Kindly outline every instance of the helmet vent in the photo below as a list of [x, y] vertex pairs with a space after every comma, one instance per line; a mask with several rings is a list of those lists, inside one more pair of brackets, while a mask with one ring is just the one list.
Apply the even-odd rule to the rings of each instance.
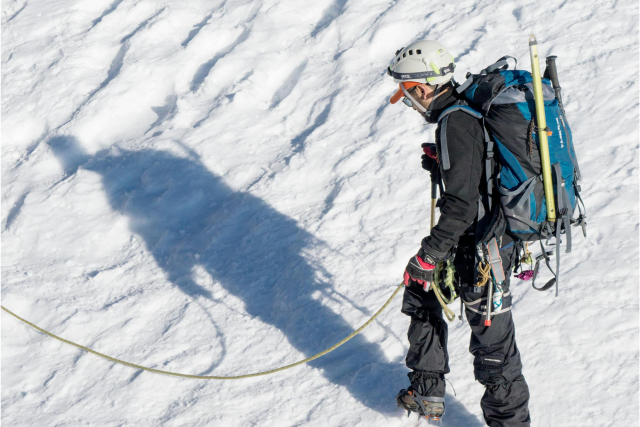
[[413, 50], [409, 50], [409, 55], [413, 55]]
[[420, 49], [416, 50], [416, 53], [419, 55], [422, 53]]

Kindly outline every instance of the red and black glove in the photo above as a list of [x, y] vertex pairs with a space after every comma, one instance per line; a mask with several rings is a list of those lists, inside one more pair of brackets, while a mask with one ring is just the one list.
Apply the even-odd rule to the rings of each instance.
[[423, 143], [422, 146], [424, 154], [422, 156], [422, 168], [429, 172], [433, 172], [437, 170], [438, 164], [436, 145], [433, 143]]
[[420, 249], [418, 253], [413, 257], [410, 260], [406, 268], [404, 275], [404, 285], [409, 286], [411, 281], [417, 282], [423, 285], [423, 287], [426, 291], [429, 287], [429, 285], [433, 280], [436, 265], [436, 261], [432, 259], [425, 253], [423, 249]]

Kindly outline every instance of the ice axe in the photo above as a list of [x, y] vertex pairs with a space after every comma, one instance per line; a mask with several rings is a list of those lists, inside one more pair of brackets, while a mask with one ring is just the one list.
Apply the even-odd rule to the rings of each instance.
[[541, 78], [538, 54], [538, 47], [536, 38], [532, 33], [529, 39], [529, 46], [532, 70], [531, 74], [534, 92], [536, 119], [538, 130], [539, 151], [540, 153], [544, 192], [547, 210], [547, 221], [551, 223], [556, 222], [556, 211], [553, 186], [550, 157], [548, 142], [548, 135], [549, 129], [547, 128], [545, 112]]

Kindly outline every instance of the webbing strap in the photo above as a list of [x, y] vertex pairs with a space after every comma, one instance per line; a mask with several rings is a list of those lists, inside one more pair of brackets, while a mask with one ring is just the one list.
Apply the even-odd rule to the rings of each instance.
[[[499, 60], [493, 64], [486, 68], [487, 74], [489, 74], [495, 71], [496, 70], [501, 68], [505, 66], [508, 68], [508, 63], [506, 59], [507, 57], [503, 57], [503, 59]], [[516, 59], [510, 56], [508, 58], [513, 58], [514, 60]]]
[[582, 218], [587, 218], [587, 211], [583, 201], [580, 195], [579, 187], [575, 180], [574, 181], [574, 188], [576, 196], [576, 197], [579, 201], [578, 207], [581, 219]]
[[571, 231], [569, 227], [566, 227], [568, 216], [568, 207], [566, 203], [568, 198], [566, 195], [566, 190], [564, 186], [564, 181], [559, 163], [555, 163], [552, 165], [556, 180], [556, 192], [558, 203], [558, 212], [560, 215], [556, 220], [556, 231], [555, 235], [556, 239], [556, 279], [555, 283], [556, 287], [556, 297], [558, 296], [559, 290], [560, 273], [561, 235], [562, 226], [565, 225], [567, 237], [567, 252], [570, 252], [570, 235]]
[[[532, 279], [532, 287], [536, 290], [541, 291], [545, 291], [549, 289], [553, 286], [556, 281], [556, 276], [550, 265], [550, 257], [555, 252], [551, 251], [546, 251], [542, 242], [540, 239], [540, 244], [542, 252], [541, 254], [537, 256]], [[540, 261], [544, 259], [548, 269], [554, 276], [554, 278], [548, 281], [546, 284], [539, 288], [535, 286], [535, 282], [539, 271]]]
[[441, 128], [440, 133], [440, 139], [442, 163], [441, 162], [442, 167], [445, 171], [450, 169], [450, 162], [448, 150], [448, 146], [446, 134], [446, 130], [448, 119], [448, 115], [446, 115], [440, 124]]
[[442, 173], [441, 173], [438, 168], [437, 176], [437, 180], [439, 191], [440, 196], [437, 201], [436, 206], [437, 208], [441, 208], [443, 204], [444, 200], [443, 197], [445, 193], [444, 185], [443, 184]]
[[489, 260], [493, 274], [495, 280], [498, 285], [502, 284], [505, 280], [505, 276], [499, 251], [496, 238], [494, 236], [487, 244], [487, 251], [489, 256]]
[[416, 397], [420, 399], [418, 400], [423, 400], [429, 402], [437, 403], [441, 403], [445, 402], [445, 398], [443, 397], [429, 396], [423, 396], [418, 394], [414, 392], [414, 397]]
[[[536, 230], [540, 228], [540, 224], [518, 215], [512, 214], [506, 214], [505, 212], [505, 217], [508, 219], [514, 219], [528, 226], [533, 230]], [[543, 228], [542, 228], [540, 233], [542, 237], [548, 237], [549, 233]], [[552, 232], [551, 235], [553, 234]]]
[[586, 219], [587, 217], [586, 212], [586, 208], [582, 199], [579, 192], [578, 187], [574, 179], [574, 188], [577, 200], [576, 204], [578, 208], [579, 212], [579, 216], [575, 223], [581, 227], [583, 232], [584, 237], [587, 238], [586, 225]]
[[[491, 73], [505, 66], [506, 66], [508, 70], [508, 59], [513, 59], [514, 63], [514, 70], [517, 66], [517, 59], [512, 56], [504, 56], [497, 61], [480, 72], [480, 75], [486, 75]], [[473, 83], [474, 75], [471, 75], [456, 89], [457, 93], [462, 93]]]
[[525, 181], [513, 190], [508, 190], [504, 188], [498, 188], [498, 192], [503, 196], [507, 196], [510, 200], [507, 204], [508, 207], [514, 209], [523, 205], [528, 201], [535, 188], [536, 184], [542, 180], [541, 174], [536, 176], [532, 177]]
[[507, 66], [508, 66], [508, 62], [506, 60], [502, 60], [493, 64], [486, 69], [488, 74], [506, 65]]
[[[563, 220], [566, 238], [567, 240], [565, 253], [570, 253], [572, 249], [572, 234], [570, 220], [571, 222], [570, 216], [569, 211], [563, 215]], [[563, 193], [563, 198], [565, 198], [565, 203], [568, 207], [569, 204], [568, 197], [565, 190]]]
[[491, 179], [491, 175], [493, 170], [494, 143], [490, 137], [485, 125], [485, 121], [483, 117], [482, 123], [487, 154], [485, 162], [485, 178], [487, 187], [488, 203], [488, 209], [491, 213], [493, 202], [493, 183]]
[[445, 66], [441, 67], [439, 71], [428, 71], [412, 73], [398, 73], [392, 70], [390, 66], [387, 69], [387, 74], [393, 77], [394, 79], [406, 81], [411, 80], [444, 76], [448, 73], [453, 73], [455, 69], [455, 63], [453, 62]]
[[464, 81], [466, 82], [464, 82], [456, 88], [456, 92], [459, 93], [459, 94], [464, 92], [473, 82], [473, 76], [471, 76]]
[[560, 164], [556, 163], [553, 165], [556, 176], [557, 193], [559, 208], [559, 212], [561, 215], [558, 221], [562, 221], [562, 225], [564, 226], [565, 233], [567, 240], [566, 249], [565, 253], [570, 253], [572, 248], [571, 223], [571, 218], [573, 214], [569, 200], [568, 194], [566, 190], [565, 183], [561, 174]]
[[560, 270], [560, 257], [561, 249], [560, 251], [561, 240], [560, 242], [561, 229], [560, 218], [556, 222], [556, 243], [557, 247], [556, 254], [556, 267], [555, 278], [556, 292], [555, 296], [557, 297], [559, 292], [558, 286], [559, 288]]

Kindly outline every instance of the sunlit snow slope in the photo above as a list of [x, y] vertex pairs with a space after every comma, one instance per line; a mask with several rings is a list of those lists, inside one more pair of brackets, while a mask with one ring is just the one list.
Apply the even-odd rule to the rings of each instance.
[[[413, 1], [297, 0], [216, 1], [80, 0], [2, 0], [2, 305], [62, 336], [113, 356], [155, 368], [194, 374], [237, 375], [282, 366], [318, 352], [343, 338], [378, 309], [399, 283], [405, 264], [429, 229], [429, 175], [420, 168], [421, 142], [434, 141], [433, 131], [412, 110], [387, 103], [396, 86], [383, 72], [395, 50], [421, 37], [439, 40], [454, 53], [458, 81], [505, 55], [513, 55], [529, 70], [528, 37], [533, 30], [539, 41], [541, 57], [556, 54], [564, 98], [584, 176], [582, 186], [589, 217], [589, 238], [574, 233], [574, 252], [564, 255], [560, 298], [513, 279], [514, 314], [530, 395], [533, 426], [638, 426], [638, 5], [636, 1], [522, 0]], [[400, 313], [398, 297], [377, 322], [342, 348], [310, 364], [268, 377], [226, 382], [179, 379], [135, 371], [68, 347], [2, 314], [2, 423], [8, 426], [409, 426], [426, 424], [395, 409], [394, 394], [408, 383], [404, 361], [408, 318]], [[446, 426], [484, 426], [479, 403], [484, 388], [474, 381], [467, 323], [450, 324], [450, 376], [458, 396], [448, 386]]]

